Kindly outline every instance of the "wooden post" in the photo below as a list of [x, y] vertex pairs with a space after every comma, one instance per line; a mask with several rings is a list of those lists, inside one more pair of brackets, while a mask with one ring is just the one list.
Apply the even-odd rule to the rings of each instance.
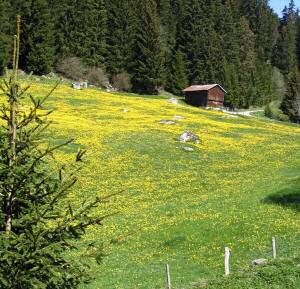
[[227, 277], [230, 273], [230, 256], [231, 252], [229, 247], [225, 247], [225, 274]]
[[167, 282], [167, 289], [172, 289], [171, 285], [171, 281], [170, 268], [168, 264], [166, 266]]
[[273, 259], [276, 259], [277, 252], [276, 251], [276, 238], [274, 237], [272, 237], [272, 255]]

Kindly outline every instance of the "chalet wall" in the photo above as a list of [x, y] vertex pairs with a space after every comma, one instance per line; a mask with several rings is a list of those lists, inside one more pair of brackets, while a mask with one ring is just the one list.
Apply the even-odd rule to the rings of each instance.
[[224, 91], [217, 86], [217, 87], [212, 88], [208, 93], [208, 97], [209, 101], [220, 102], [224, 102], [225, 95]]

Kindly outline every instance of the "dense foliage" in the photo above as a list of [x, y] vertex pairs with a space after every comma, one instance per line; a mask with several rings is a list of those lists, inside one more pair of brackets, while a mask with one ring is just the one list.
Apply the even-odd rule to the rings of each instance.
[[[268, 5], [268, 0], [153, 0], [149, 1], [131, 0], [86, 0], [82, 1], [60, 0], [41, 0], [35, 1], [13, 0], [2, 0], [0, 6], [0, 40], [4, 45], [4, 54], [9, 53], [10, 47], [6, 41], [12, 33], [11, 24], [16, 13], [20, 13], [24, 20], [22, 38], [21, 69], [39, 74], [48, 73], [56, 67], [56, 63], [65, 58], [76, 57], [81, 58], [89, 67], [100, 67], [108, 73], [111, 81], [120, 74], [126, 73], [131, 77], [132, 85], [128, 85], [135, 92], [155, 94], [160, 87], [179, 95], [183, 87], [189, 84], [202, 83], [221, 83], [229, 93], [227, 99], [227, 104], [236, 107], [247, 107], [251, 105], [264, 105], [277, 98], [274, 76], [274, 67], [279, 68], [282, 74], [287, 77], [300, 67], [300, 21], [293, 0], [285, 10], [281, 20]], [[5, 66], [9, 62], [5, 57]]]

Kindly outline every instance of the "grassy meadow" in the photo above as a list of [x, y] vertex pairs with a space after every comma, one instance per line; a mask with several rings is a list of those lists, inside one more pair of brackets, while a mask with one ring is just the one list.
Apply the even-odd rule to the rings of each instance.
[[[300, 247], [300, 127], [288, 124], [247, 117], [231, 117], [220, 112], [204, 110], [181, 104], [171, 104], [165, 97], [155, 98], [104, 92], [93, 89], [78, 91], [63, 85], [54, 92], [48, 102], [48, 108], [56, 110], [51, 116], [53, 123], [51, 127], [52, 144], [71, 138], [75, 139], [74, 143], [63, 149], [56, 156], [57, 161], [68, 162], [81, 147], [88, 150], [86, 162], [76, 189], [72, 194], [72, 203], [76, 205], [81, 200], [125, 190], [122, 194], [113, 198], [99, 210], [99, 214], [119, 210], [119, 214], [107, 220], [104, 227], [89, 229], [87, 240], [101, 239], [104, 243], [106, 256], [101, 266], [91, 264], [94, 270], [95, 282], [81, 287], [85, 289], [156, 289], [165, 288], [165, 264], [170, 263], [173, 288], [188, 288], [200, 279], [222, 276], [224, 247], [229, 245], [232, 250], [232, 270], [237, 272], [248, 267], [252, 259], [271, 257], [271, 237], [276, 236], [278, 240], [278, 256], [293, 257]], [[198, 145], [190, 144], [196, 150], [192, 152], [184, 151], [178, 137], [187, 129], [200, 136], [202, 143]], [[34, 96], [43, 96], [52, 88], [50, 84], [34, 84], [31, 90]], [[158, 123], [163, 119], [173, 120], [175, 116], [183, 116], [183, 120], [176, 120], [176, 125], [166, 125]], [[76, 257], [77, 252], [69, 252]]]

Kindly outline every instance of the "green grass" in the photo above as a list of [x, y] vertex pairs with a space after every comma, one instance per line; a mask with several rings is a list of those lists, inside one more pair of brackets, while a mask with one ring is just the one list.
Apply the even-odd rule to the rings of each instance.
[[262, 266], [253, 266], [243, 272], [234, 273], [227, 277], [217, 278], [213, 280], [202, 280], [194, 284], [190, 289], [217, 289], [221, 288], [226, 289], [245, 289], [243, 288], [252, 289], [286, 289], [291, 288], [295, 289], [300, 288], [300, 258], [298, 257], [287, 259], [280, 259], [275, 261], [271, 261], [267, 264]]
[[[95, 279], [91, 284], [81, 286], [85, 289], [156, 289], [165, 288], [165, 263], [170, 264], [174, 289], [187, 288], [202, 278], [208, 279], [223, 275], [224, 246], [230, 246], [233, 252], [232, 269], [234, 273], [248, 269], [250, 261], [257, 258], [269, 258], [271, 254], [271, 238], [276, 235], [278, 242], [278, 254], [282, 257], [293, 257], [300, 245], [299, 200], [300, 152], [300, 128], [289, 124], [246, 117], [233, 118], [222, 113], [194, 108], [184, 104], [176, 105], [169, 103], [165, 97], [152, 98], [148, 96], [110, 94], [93, 89], [77, 91], [62, 85], [50, 99], [49, 107], [54, 108], [52, 133], [58, 140], [74, 138], [76, 143], [61, 151], [56, 159], [67, 162], [79, 147], [88, 148], [88, 157], [78, 185], [72, 196], [72, 201], [75, 206], [78, 200], [111, 193], [125, 189], [124, 193], [98, 212], [100, 216], [104, 211], [119, 210], [119, 215], [108, 220], [102, 228], [91, 228], [86, 236], [88, 241], [98, 239], [103, 241], [107, 255], [101, 266], [91, 263]], [[186, 152], [181, 149], [177, 137], [186, 130], [191, 130], [202, 138], [201, 145], [193, 145], [195, 152]], [[174, 115], [180, 115], [186, 118], [172, 126], [159, 125], [160, 119], [173, 119]], [[50, 86], [45, 84], [34, 87], [34, 95], [44, 95]], [[130, 109], [127, 113], [122, 112], [124, 108]], [[77, 252], [70, 252], [71, 255], [78, 256]]]
[[263, 111], [260, 111], [252, 113], [252, 115], [258, 117], [263, 118], [267, 117], [265, 116], [265, 112]]

